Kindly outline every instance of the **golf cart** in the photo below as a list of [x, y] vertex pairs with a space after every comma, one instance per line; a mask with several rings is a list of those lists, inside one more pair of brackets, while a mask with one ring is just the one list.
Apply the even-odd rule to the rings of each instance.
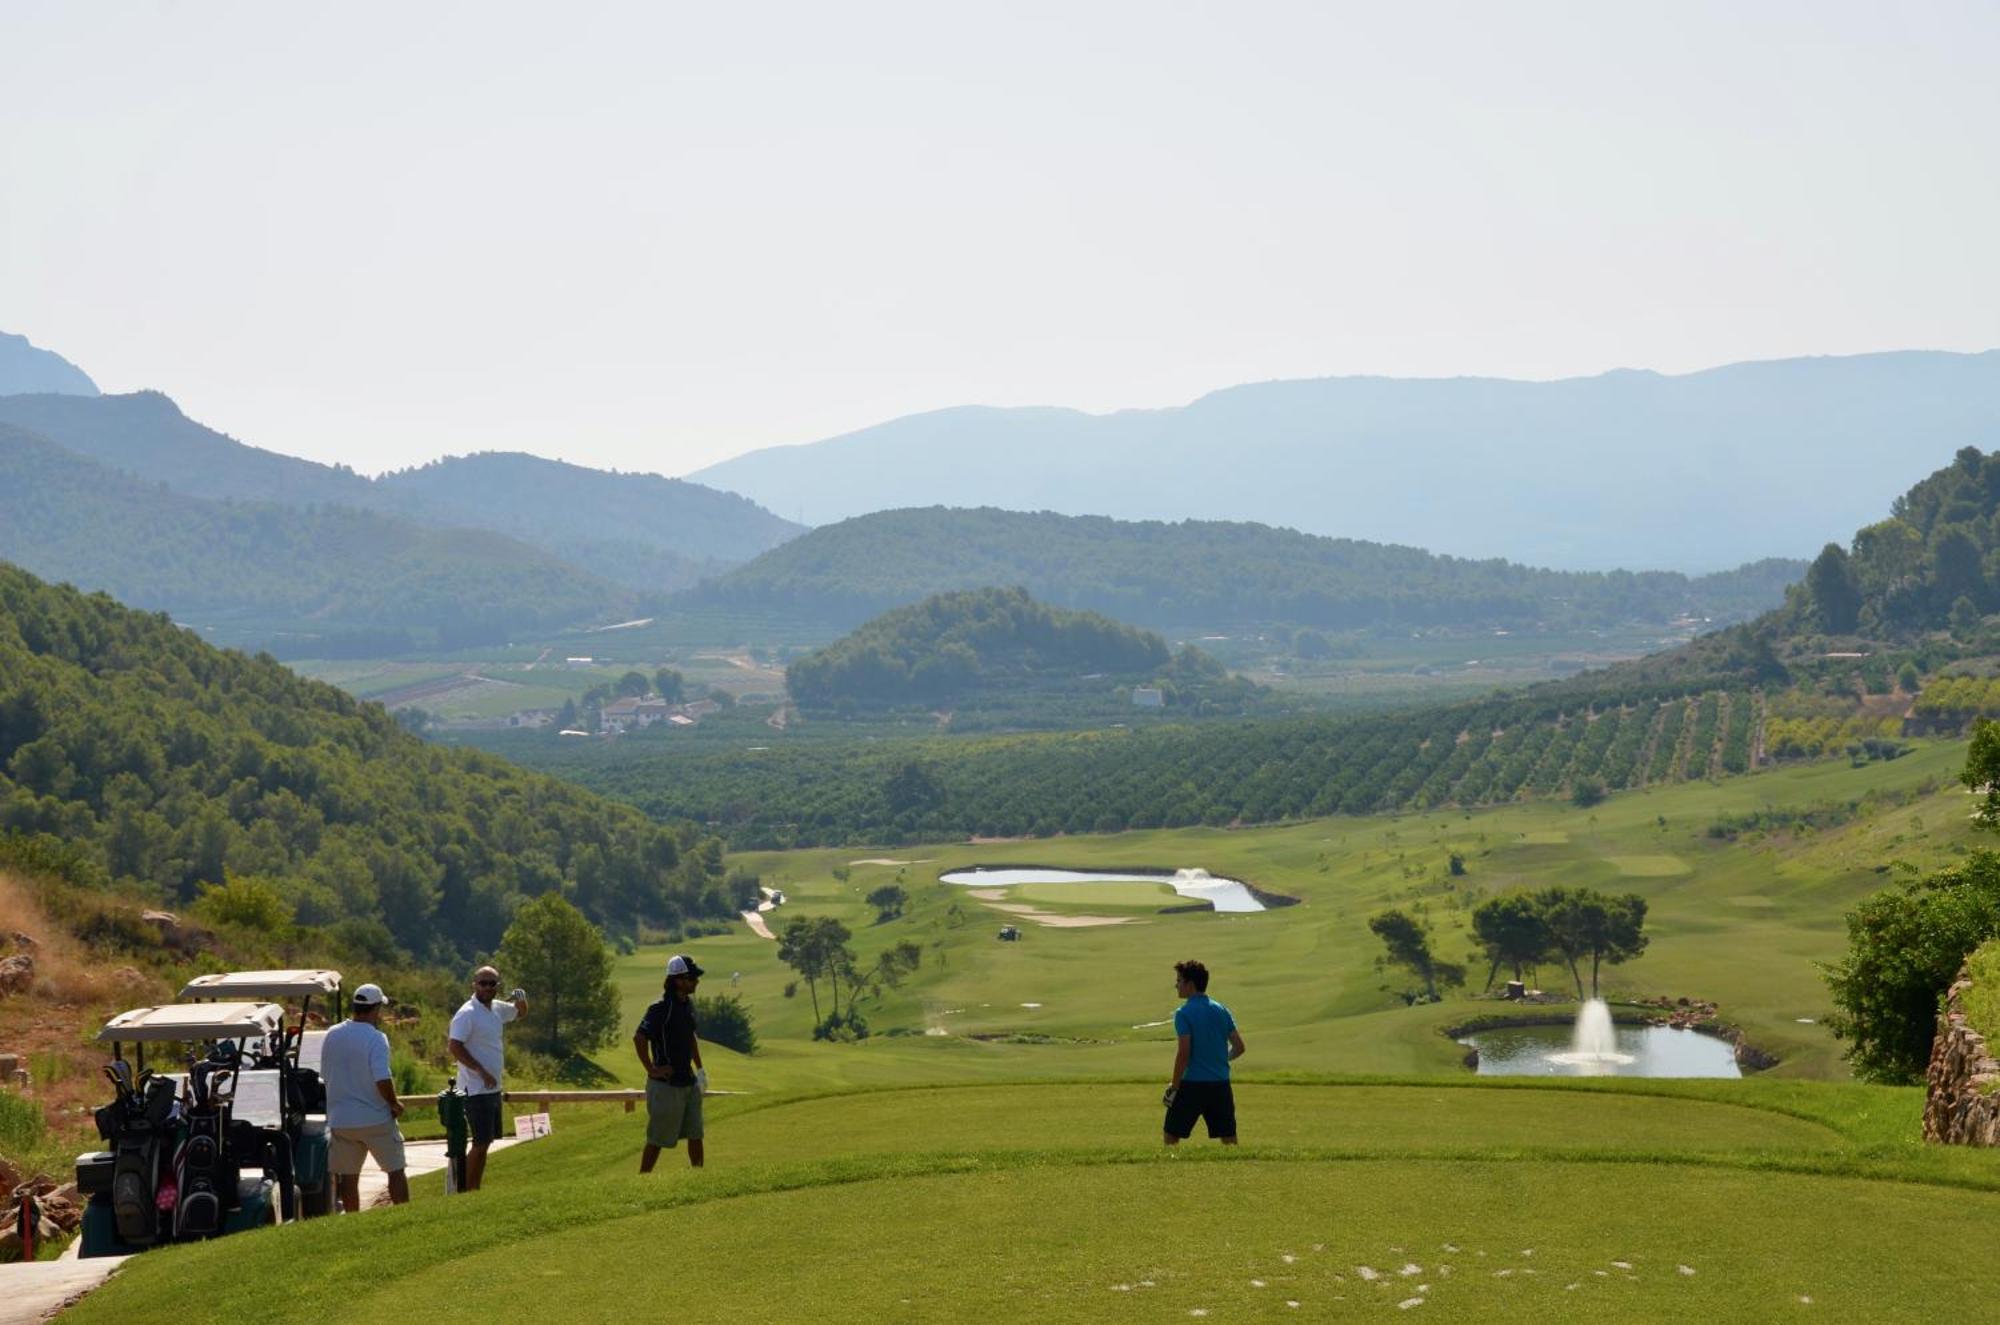
[[327, 1176], [328, 1140], [325, 1085], [319, 1074], [319, 1048], [325, 1032], [305, 1029], [316, 997], [329, 1020], [339, 1017], [342, 973], [327, 968], [216, 973], [194, 977], [179, 991], [181, 1001], [273, 1002], [299, 1004], [296, 1029], [283, 1029], [269, 1043], [250, 1046], [252, 1070], [274, 1072], [279, 1125], [289, 1140], [290, 1182], [280, 1186], [286, 1197], [285, 1218], [313, 1217], [331, 1212], [333, 1191]]
[[[112, 1062], [103, 1069], [117, 1092], [112, 1102], [95, 1112], [98, 1129], [109, 1149], [80, 1156], [77, 1162], [78, 1193], [86, 1198], [80, 1252], [85, 1257], [126, 1254], [170, 1242], [195, 1240], [279, 1222], [295, 1198], [279, 1189], [293, 1185], [292, 1141], [281, 1126], [276, 1070], [255, 1068], [251, 1046], [283, 1043], [284, 1010], [272, 1003], [233, 1002], [138, 1008], [113, 1017], [96, 1036], [112, 1047]], [[186, 1072], [156, 1071], [145, 1062], [148, 1045], [186, 1045]]]

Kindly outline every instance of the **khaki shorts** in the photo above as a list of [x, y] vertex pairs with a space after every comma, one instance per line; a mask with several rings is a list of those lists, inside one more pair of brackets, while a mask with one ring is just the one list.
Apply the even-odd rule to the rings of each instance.
[[330, 1173], [337, 1177], [355, 1176], [360, 1173], [365, 1157], [372, 1155], [378, 1167], [386, 1173], [395, 1173], [406, 1168], [404, 1141], [396, 1122], [391, 1122], [361, 1127], [332, 1129], [328, 1165]]
[[701, 1092], [698, 1086], [674, 1087], [656, 1078], [649, 1078], [646, 1086], [648, 1116], [647, 1145], [663, 1148], [675, 1148], [681, 1139], [702, 1140], [704, 1135]]

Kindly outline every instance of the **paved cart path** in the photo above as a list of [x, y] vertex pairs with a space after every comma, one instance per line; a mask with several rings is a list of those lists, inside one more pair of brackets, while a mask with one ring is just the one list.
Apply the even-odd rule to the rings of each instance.
[[[0, 1325], [39, 1325], [105, 1281], [128, 1257], [79, 1258], [80, 1240], [73, 1240], [59, 1260], [0, 1266]], [[443, 1140], [406, 1143], [406, 1171], [411, 1178], [442, 1170], [446, 1162]], [[369, 1158], [360, 1178], [363, 1211], [387, 1204], [387, 1176]], [[517, 1143], [516, 1138], [499, 1138], [491, 1148], [497, 1151]]]

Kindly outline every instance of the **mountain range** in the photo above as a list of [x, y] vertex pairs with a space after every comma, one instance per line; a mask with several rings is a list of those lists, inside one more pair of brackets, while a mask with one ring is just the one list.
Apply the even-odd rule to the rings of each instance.
[[44, 391], [0, 396], [0, 555], [40, 575], [66, 579], [154, 609], [249, 619], [247, 641], [288, 640], [295, 656], [303, 634], [327, 639], [355, 632], [417, 630], [413, 640], [448, 645], [625, 614], [793, 537], [800, 529], [739, 496], [656, 475], [607, 473], [526, 455], [481, 453], [374, 478], [251, 446], [189, 419], [161, 392], [87, 396]]
[[810, 444], [762, 449], [700, 470], [691, 477], [821, 525], [889, 508], [980, 505], [1137, 519], [1252, 520], [1340, 538], [1421, 545], [1441, 553], [1572, 569], [1621, 566], [1712, 572], [1773, 555], [1801, 556], [1880, 516], [1880, 493], [1901, 490], [1966, 447], [2000, 443], [2000, 351], [1966, 354], [1915, 351], [1740, 363], [1679, 376], [1631, 369], [1560, 381], [1345, 377], [1232, 386], [1182, 407], [1093, 415], [1070, 409], [961, 407], [919, 414]]

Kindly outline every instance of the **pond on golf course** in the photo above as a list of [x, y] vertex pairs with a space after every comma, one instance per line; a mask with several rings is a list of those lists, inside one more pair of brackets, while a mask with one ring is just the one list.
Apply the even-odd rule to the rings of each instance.
[[1615, 1026], [1615, 1053], [1599, 1056], [1575, 1054], [1573, 1029], [1566, 1025], [1495, 1028], [1461, 1037], [1458, 1042], [1479, 1049], [1478, 1074], [1496, 1076], [1586, 1076], [1599, 1075], [1698, 1078], [1737, 1078], [1742, 1076], [1732, 1043], [1700, 1032], [1661, 1026]]
[[1036, 883], [1085, 884], [1115, 882], [1142, 882], [1166, 884], [1182, 897], [1210, 903], [1217, 912], [1256, 912], [1268, 909], [1242, 881], [1212, 876], [1202, 869], [1147, 871], [1076, 870], [1038, 867], [981, 867], [951, 871], [939, 876], [942, 883], [980, 887], [1000, 887]]

